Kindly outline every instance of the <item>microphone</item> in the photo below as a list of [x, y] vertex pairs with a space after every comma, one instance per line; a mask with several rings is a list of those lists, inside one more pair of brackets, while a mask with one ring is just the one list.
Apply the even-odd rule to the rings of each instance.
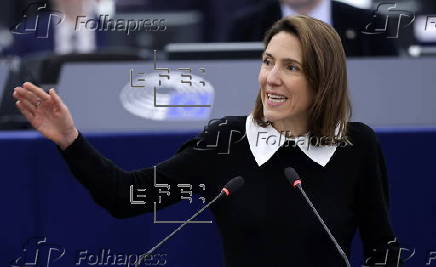
[[146, 257], [152, 253], [164, 243], [168, 240], [187, 224], [194, 219], [213, 203], [224, 196], [228, 197], [231, 194], [235, 192], [241, 188], [244, 184], [244, 180], [242, 176], [237, 176], [233, 178], [222, 188], [222, 189], [220, 193], [211, 201], [197, 212], [190, 218], [182, 224], [166, 237], [162, 240], [155, 246], [145, 253], [141, 255], [140, 255], [138, 260], [135, 264], [135, 267], [139, 267], [137, 266], [141, 264], [142, 259]]
[[284, 169], [284, 173], [286, 178], [291, 184], [294, 187], [298, 188], [301, 193], [304, 197], [306, 201], [312, 209], [314, 213], [320, 222], [338, 251], [340, 255], [341, 255], [345, 262], [347, 267], [351, 267], [351, 266], [345, 253], [338, 243], [328, 227], [325, 223], [312, 203], [302, 187], [301, 183], [301, 179], [299, 175], [295, 170], [295, 169], [291, 167], [288, 167]]
[[225, 194], [227, 196], [228, 196], [233, 192], [235, 192], [241, 188], [244, 184], [244, 180], [242, 176], [237, 176], [232, 179], [225, 185], [221, 191], [221, 192], [218, 197], [219, 197], [223, 194]]

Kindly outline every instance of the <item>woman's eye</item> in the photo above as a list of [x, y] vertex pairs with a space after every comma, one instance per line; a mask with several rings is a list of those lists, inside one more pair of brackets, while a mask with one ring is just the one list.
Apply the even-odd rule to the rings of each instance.
[[288, 68], [288, 70], [293, 71], [297, 71], [300, 69], [295, 65], [289, 65]]
[[270, 59], [266, 58], [262, 60], [263, 64], [267, 65], [268, 67], [271, 63]]

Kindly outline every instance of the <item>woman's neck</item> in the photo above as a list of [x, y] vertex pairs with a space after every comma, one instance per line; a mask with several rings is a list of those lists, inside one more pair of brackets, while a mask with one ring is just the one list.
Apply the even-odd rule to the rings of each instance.
[[307, 134], [308, 130], [307, 124], [307, 120], [298, 120], [290, 121], [292, 120], [288, 120], [284, 121], [280, 121], [272, 122], [272, 127], [274, 128], [281, 133], [285, 134], [288, 137], [293, 137], [302, 136], [306, 134]]

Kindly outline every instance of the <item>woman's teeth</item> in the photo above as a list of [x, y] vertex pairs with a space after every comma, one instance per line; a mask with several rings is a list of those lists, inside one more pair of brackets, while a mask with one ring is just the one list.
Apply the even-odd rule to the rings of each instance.
[[282, 95], [271, 94], [267, 94], [268, 99], [272, 102], [278, 103], [282, 103], [282, 102], [286, 101], [287, 97], [286, 97]]

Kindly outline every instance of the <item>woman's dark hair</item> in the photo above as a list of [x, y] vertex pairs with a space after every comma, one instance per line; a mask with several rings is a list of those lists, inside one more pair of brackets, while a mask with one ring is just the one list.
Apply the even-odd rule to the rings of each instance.
[[[265, 35], [264, 44], [266, 49], [273, 36], [282, 31], [295, 35], [300, 40], [302, 51], [302, 67], [310, 88], [313, 90], [313, 100], [309, 111], [308, 122], [308, 129], [311, 136], [324, 137], [338, 139], [345, 137], [347, 132], [347, 123], [351, 116], [351, 106], [348, 95], [347, 86], [346, 56], [339, 36], [335, 30], [329, 25], [319, 20], [307, 16], [300, 15], [294, 16], [286, 17], [276, 22]], [[264, 120], [261, 96], [261, 91], [259, 89], [253, 114], [253, 118], [256, 123], [262, 127], [267, 127], [270, 123]]]

